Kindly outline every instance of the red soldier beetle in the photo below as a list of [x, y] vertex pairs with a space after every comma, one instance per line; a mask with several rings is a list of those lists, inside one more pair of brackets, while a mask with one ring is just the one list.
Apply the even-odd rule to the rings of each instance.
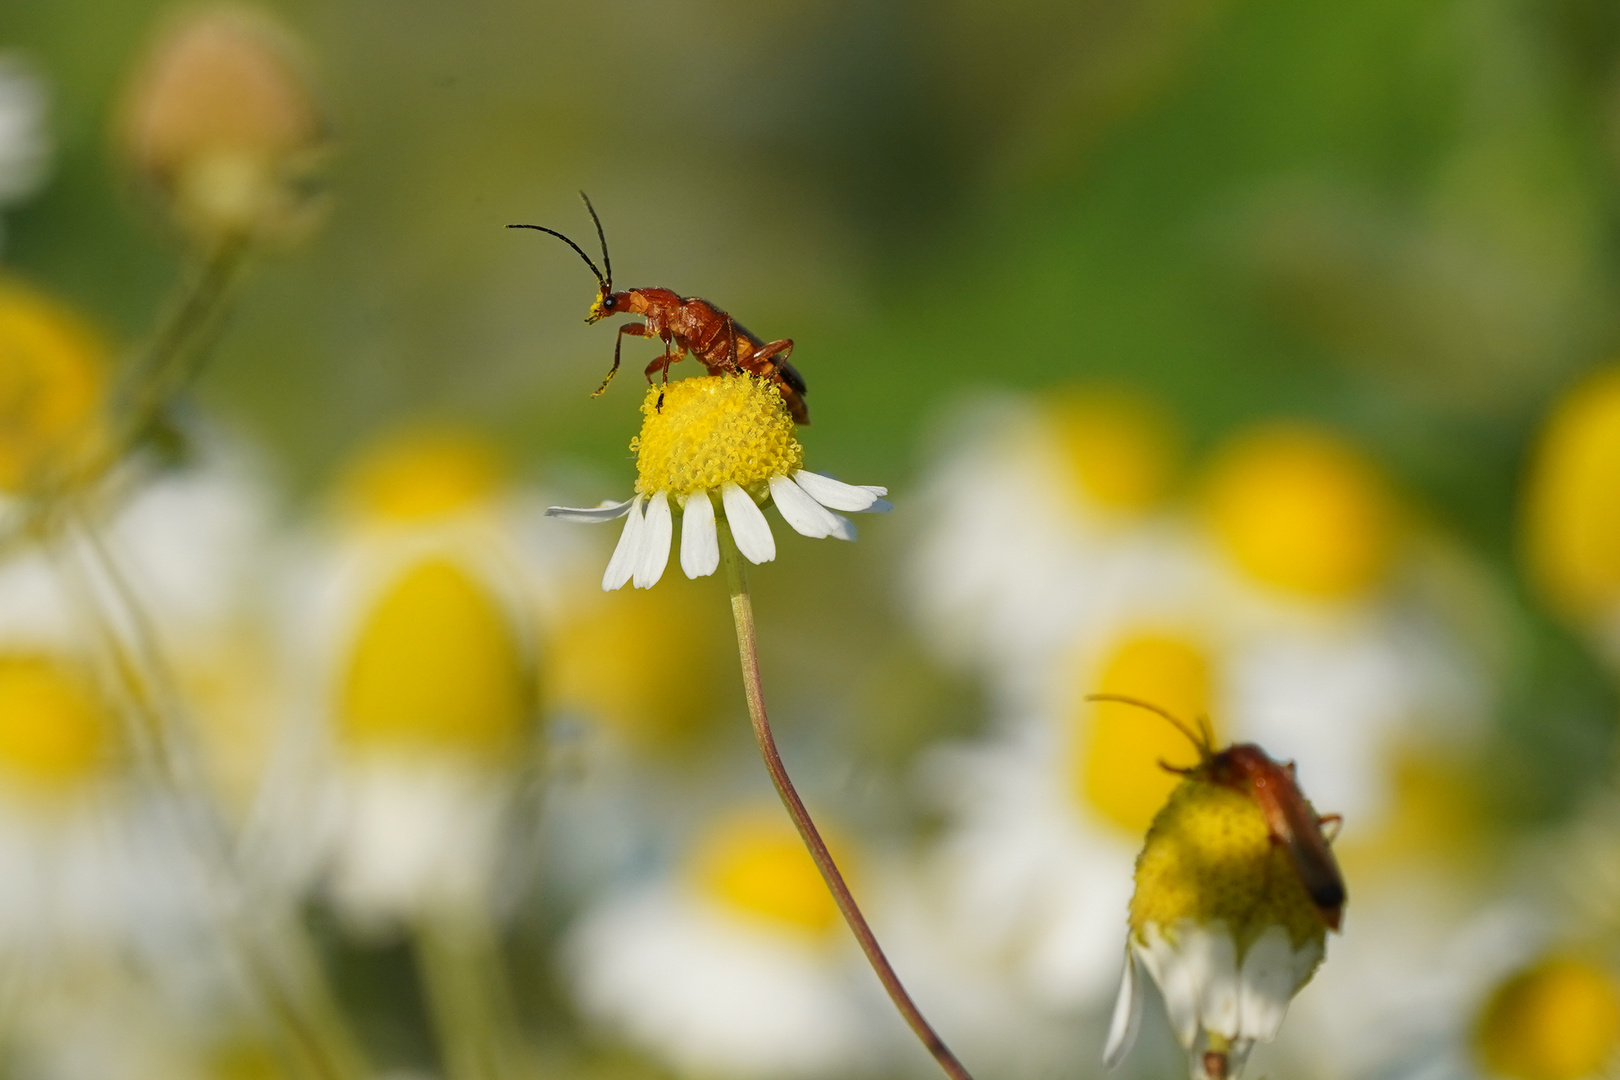
[[602, 394], [620, 367], [622, 340], [625, 335], [660, 339], [666, 350], [644, 369], [649, 382], [657, 372], [667, 384], [669, 367], [691, 352], [712, 375], [746, 373], [774, 380], [796, 424], [809, 424], [805, 381], [788, 361], [795, 344], [790, 338], [764, 342], [715, 305], [700, 298], [682, 297], [665, 288], [645, 288], [614, 291], [611, 265], [602, 224], [587, 196], [580, 192], [598, 232], [604, 266], [600, 268], [578, 244], [559, 231], [538, 225], [516, 224], [507, 226], [544, 232], [563, 241], [581, 257], [599, 281], [599, 292], [586, 317], [587, 324], [618, 314], [642, 316], [645, 322], [619, 325], [612, 368], [592, 397]]
[[1284, 848], [1309, 896], [1329, 928], [1339, 931], [1346, 894], [1343, 878], [1323, 826], [1333, 824], [1335, 838], [1342, 819], [1337, 815], [1318, 816], [1297, 787], [1294, 762], [1277, 762], [1256, 744], [1234, 744], [1216, 753], [1207, 721], [1202, 719], [1197, 731], [1164, 708], [1131, 696], [1100, 693], [1087, 695], [1086, 701], [1120, 703], [1150, 711], [1167, 721], [1189, 738], [1201, 756], [1199, 765], [1185, 769], [1159, 762], [1165, 770], [1185, 776], [1199, 775], [1213, 783], [1239, 791], [1253, 799], [1263, 814], [1272, 843]]

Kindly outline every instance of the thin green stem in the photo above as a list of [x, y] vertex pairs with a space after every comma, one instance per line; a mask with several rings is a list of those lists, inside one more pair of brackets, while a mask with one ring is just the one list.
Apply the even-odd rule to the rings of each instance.
[[448, 1080], [511, 1080], [521, 1074], [522, 1045], [494, 930], [482, 913], [462, 910], [430, 913], [414, 928], [413, 941], [428, 1004], [434, 1020], [443, 1070]]
[[765, 709], [759, 669], [754, 621], [743, 563], [727, 524], [718, 521], [719, 540], [729, 588], [748, 709], [755, 738], [775, 788], [845, 920], [898, 1011], [951, 1080], [971, 1080], [971, 1076], [920, 1012], [888, 961], [795, 788], [778, 751]]

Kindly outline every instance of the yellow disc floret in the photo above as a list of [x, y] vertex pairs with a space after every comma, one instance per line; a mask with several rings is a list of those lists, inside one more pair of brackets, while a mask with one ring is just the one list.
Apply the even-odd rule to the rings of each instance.
[[1210, 478], [1206, 505], [1211, 528], [1233, 563], [1256, 580], [1271, 587], [1313, 598], [1334, 599], [1354, 596], [1378, 585], [1393, 556], [1396, 517], [1390, 496], [1375, 469], [1353, 448], [1325, 432], [1300, 425], [1283, 424], [1259, 429], [1239, 439], [1223, 453]]
[[659, 387], [650, 387], [642, 408], [645, 419], [639, 436], [630, 443], [638, 458], [637, 493], [646, 494], [665, 491], [680, 495], [719, 489], [728, 482], [758, 494], [772, 475], [791, 475], [803, 466], [803, 450], [795, 435], [795, 425], [774, 383], [747, 375], [690, 378]]
[[497, 757], [513, 751], [530, 711], [530, 684], [521, 647], [509, 618], [489, 591], [448, 560], [428, 560], [407, 571], [385, 592], [360, 629], [349, 666], [342, 704], [342, 729], [352, 743], [431, 751], [447, 749]]
[[362, 454], [349, 470], [345, 486], [348, 499], [359, 511], [375, 519], [393, 521], [423, 521], [455, 514], [486, 501], [498, 490], [504, 469], [498, 451], [474, 433], [451, 430], [424, 429], [402, 433], [383, 440]]
[[1203, 925], [1223, 921], [1241, 952], [1269, 926], [1283, 925], [1295, 950], [1314, 939], [1318, 944], [1325, 938], [1326, 926], [1284, 848], [1272, 842], [1266, 821], [1257, 802], [1245, 792], [1210, 781], [1197, 771], [1182, 781], [1153, 822], [1136, 865], [1136, 887], [1129, 910], [1132, 933], [1140, 939], [1149, 924], [1168, 930], [1184, 920]]
[[1511, 977], [1494, 992], [1481, 1016], [1476, 1034], [1478, 1052], [1491, 1073], [1519, 1080], [1576, 1080], [1608, 1074], [1620, 1048], [1620, 986], [1613, 972], [1574, 957], [1550, 957]]
[[1532, 568], [1545, 595], [1571, 615], [1586, 618], [1620, 601], [1620, 366], [1614, 366], [1589, 379], [1572, 391], [1553, 413], [1540, 440], [1524, 506], [1526, 547]]
[[839, 913], [815, 865], [790, 823], [774, 812], [746, 812], [723, 819], [700, 843], [694, 866], [696, 884], [703, 893], [731, 911], [784, 928], [820, 934], [833, 926]]
[[98, 431], [109, 349], [97, 334], [75, 315], [41, 295], [13, 281], [0, 279], [0, 492], [18, 492], [71, 467], [73, 456], [86, 448]]
[[[1076, 791], [1085, 806], [1135, 836], [1145, 831], [1176, 785], [1176, 777], [1159, 766], [1161, 761], [1180, 766], [1197, 765], [1198, 751], [1181, 732], [1138, 708], [1118, 702], [1086, 702], [1076, 716], [1073, 766]], [[1149, 701], [1181, 717], [1198, 718], [1210, 713], [1212, 666], [1205, 652], [1194, 643], [1166, 634], [1140, 634], [1124, 638], [1105, 661], [1100, 679], [1085, 689]]]
[[1122, 513], [1138, 513], [1150, 509], [1164, 497], [1174, 479], [1179, 450], [1174, 426], [1152, 403], [1123, 393], [1092, 390], [1065, 392], [1048, 410], [1049, 421], [1065, 455], [1065, 462], [1079, 494], [1096, 506]]
[[11, 656], [0, 658], [0, 770], [13, 782], [35, 792], [63, 792], [94, 777], [109, 760], [117, 738], [111, 715], [83, 674], [49, 658], [38, 656]]

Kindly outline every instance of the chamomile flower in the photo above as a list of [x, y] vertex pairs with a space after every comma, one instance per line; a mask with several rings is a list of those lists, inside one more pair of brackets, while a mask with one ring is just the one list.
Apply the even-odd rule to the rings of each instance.
[[582, 915], [565, 946], [578, 1005], [589, 1019], [688, 1075], [715, 1077], [800, 1077], [849, 1075], [871, 1060], [878, 1046], [860, 969], [853, 965], [837, 910], [791, 824], [770, 808], [750, 808], [722, 814], [700, 835], [678, 869], [612, 895]]
[[327, 840], [325, 871], [338, 908], [361, 929], [388, 931], [443, 906], [482, 909], [495, 874], [502, 817], [535, 734], [538, 585], [516, 537], [511, 497], [503, 490], [498, 454], [475, 437], [437, 430], [402, 433], [370, 449], [350, 469], [342, 524], [300, 562], [301, 599], [287, 615], [296, 625], [295, 663], [308, 696], [294, 706], [311, 722], [290, 730], [286, 763], [273, 792], [280, 808], [263, 819], [320, 813]]
[[1612, 966], [1597, 962], [1588, 955], [1551, 953], [1507, 977], [1493, 992], [1477, 1020], [1474, 1041], [1479, 1061], [1489, 1075], [1516, 1080], [1581, 1080], [1610, 1074], [1620, 1055], [1620, 976]]
[[1136, 864], [1136, 889], [1131, 901], [1126, 966], [1104, 1056], [1108, 1064], [1118, 1063], [1133, 1042], [1140, 1016], [1143, 989], [1136, 970], [1140, 967], [1160, 989], [1173, 1032], [1189, 1056], [1193, 1080], [1222, 1080], [1239, 1075], [1253, 1045], [1276, 1037], [1292, 997], [1308, 982], [1323, 958], [1326, 932], [1337, 924], [1342, 885], [1328, 908], [1308, 886], [1289, 850], [1274, 842], [1267, 814], [1253, 793], [1226, 776], [1227, 751], [1207, 758], [1185, 776], [1154, 820]]
[[601, 583], [610, 592], [632, 581], [637, 588], [651, 588], [661, 577], [668, 562], [676, 517], [681, 518], [681, 567], [690, 579], [713, 574], [720, 562], [716, 501], [742, 555], [757, 565], [775, 559], [776, 543], [761, 507], [772, 502], [790, 526], [807, 537], [854, 540], [854, 526], [837, 512], [887, 511], [886, 488], [850, 485], [803, 468], [803, 449], [797, 439], [794, 424], [774, 384], [749, 376], [706, 376], [650, 387], [642, 407], [644, 421], [640, 435], [631, 443], [639, 464], [635, 495], [629, 500], [592, 509], [549, 507], [548, 515], [584, 522], [603, 522], [629, 516]]

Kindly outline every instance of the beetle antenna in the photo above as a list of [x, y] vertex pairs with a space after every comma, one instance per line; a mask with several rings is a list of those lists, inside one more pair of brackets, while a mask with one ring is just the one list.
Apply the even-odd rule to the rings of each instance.
[[1108, 693], [1093, 693], [1085, 696], [1084, 700], [1091, 702], [1113, 702], [1132, 706], [1146, 710], [1163, 718], [1189, 739], [1205, 759], [1212, 754], [1212, 740], [1206, 730], [1197, 732], [1183, 720], [1163, 707], [1131, 696]]
[[606, 270], [605, 286], [611, 293], [613, 274], [612, 276], [611, 264], [602, 224], [587, 195], [581, 189], [580, 194], [595, 224], [603, 256], [604, 266]]
[[530, 229], [546, 233], [560, 239], [570, 246], [586, 263], [604, 289], [611, 291], [610, 278], [605, 278], [602, 272], [591, 258], [570, 238], [558, 231], [546, 227], [529, 224], [510, 224], [508, 228]]

